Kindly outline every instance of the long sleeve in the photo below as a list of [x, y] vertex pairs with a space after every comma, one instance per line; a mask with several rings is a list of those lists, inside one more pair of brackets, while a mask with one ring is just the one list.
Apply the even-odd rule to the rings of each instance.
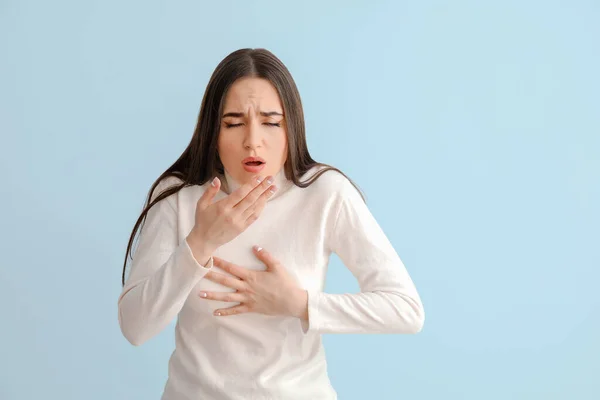
[[[131, 344], [140, 345], [160, 332], [176, 317], [193, 288], [206, 274], [212, 266], [212, 256], [205, 266], [200, 265], [195, 258], [186, 240], [178, 241], [177, 203], [174, 194], [160, 201], [151, 208], [139, 236], [138, 245], [134, 253], [129, 275], [118, 301], [118, 318], [122, 333]], [[153, 198], [161, 192], [173, 178], [167, 178], [158, 185], [153, 194]]]
[[335, 252], [356, 278], [360, 288], [360, 293], [330, 294], [317, 291], [308, 291], [308, 324], [303, 325], [304, 332], [335, 333], [416, 333], [421, 330], [424, 322], [424, 309], [417, 290], [402, 261], [354, 186], [349, 183], [342, 185], [336, 205], [338, 210], [333, 229], [328, 234], [331, 251]]

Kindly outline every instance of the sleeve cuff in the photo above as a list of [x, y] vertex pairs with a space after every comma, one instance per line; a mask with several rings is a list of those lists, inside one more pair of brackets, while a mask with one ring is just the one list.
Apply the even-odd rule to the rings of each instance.
[[187, 240], [183, 240], [185, 248], [184, 255], [185, 263], [193, 267], [196, 271], [198, 273], [203, 276], [213, 267], [213, 256], [211, 255], [207, 263], [203, 265], [198, 262], [195, 258]]
[[301, 327], [304, 334], [312, 333], [318, 330], [319, 326], [318, 321], [319, 316], [318, 309], [318, 304], [320, 296], [319, 292], [315, 291], [307, 290], [308, 298], [308, 321], [301, 320]]

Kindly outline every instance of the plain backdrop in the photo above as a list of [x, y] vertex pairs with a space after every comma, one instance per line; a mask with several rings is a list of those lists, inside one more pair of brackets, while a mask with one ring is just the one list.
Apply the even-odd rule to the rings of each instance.
[[[593, 1], [182, 1], [51, 1], [1, 0], [0, 5], [0, 145], [2, 180], [0, 236], [0, 399], [5, 400], [112, 400], [159, 399], [167, 374], [167, 362], [174, 345], [173, 325], [139, 348], [129, 344], [120, 332], [116, 315], [125, 246], [151, 183], [182, 153], [192, 135], [205, 86], [216, 64], [234, 49], [262, 46], [274, 52], [291, 70], [304, 101], [309, 149], [315, 159], [341, 167], [365, 192], [369, 206], [406, 265], [422, 297], [426, 313], [425, 329], [418, 335], [324, 335], [331, 380], [341, 399], [590, 400], [600, 398], [600, 229], [600, 50], [600, 3]], [[357, 291], [357, 282], [336, 256], [327, 275], [327, 292]]]

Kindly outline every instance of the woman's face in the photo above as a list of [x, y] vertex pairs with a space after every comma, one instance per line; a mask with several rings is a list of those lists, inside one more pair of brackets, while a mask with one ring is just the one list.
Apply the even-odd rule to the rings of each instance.
[[[220, 158], [226, 171], [237, 181], [241, 184], [247, 183], [255, 175], [259, 175], [264, 178], [270, 175], [274, 176], [281, 170], [287, 158], [288, 145], [285, 121], [281, 101], [275, 87], [266, 79], [250, 77], [237, 80], [230, 88], [225, 100], [218, 139], [218, 150]], [[247, 165], [244, 160], [249, 157], [260, 157], [264, 163], [257, 166]]]

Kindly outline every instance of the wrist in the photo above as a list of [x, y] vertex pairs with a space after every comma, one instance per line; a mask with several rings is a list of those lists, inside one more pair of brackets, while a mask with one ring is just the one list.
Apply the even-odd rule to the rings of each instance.
[[205, 241], [199, 235], [192, 231], [186, 238], [187, 243], [191, 250], [193, 255], [196, 260], [200, 265], [205, 266], [216, 249]]

